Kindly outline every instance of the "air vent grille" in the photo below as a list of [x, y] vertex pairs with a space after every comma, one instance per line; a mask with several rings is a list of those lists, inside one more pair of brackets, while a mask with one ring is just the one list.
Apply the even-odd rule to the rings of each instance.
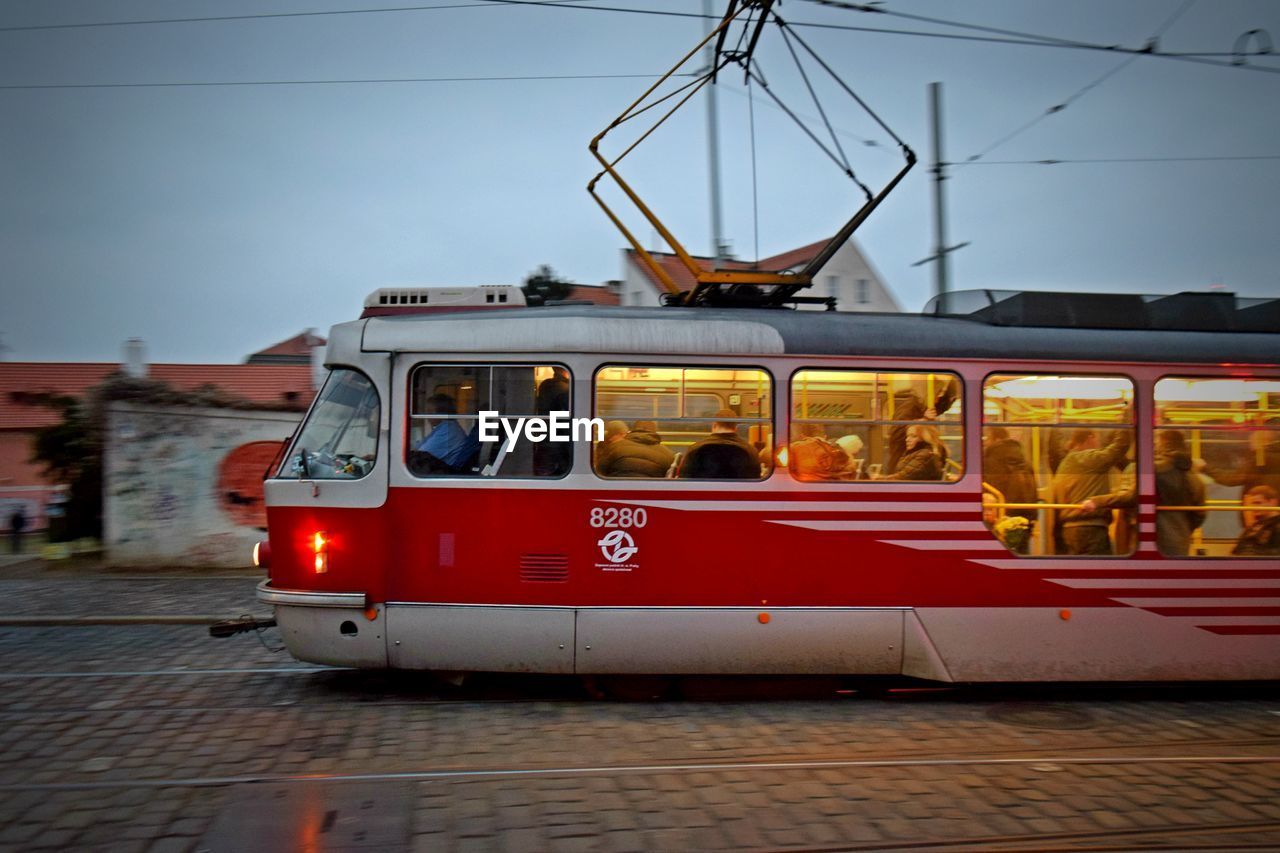
[[523, 554], [520, 559], [520, 578], [522, 582], [533, 583], [562, 583], [568, 580], [568, 556], [563, 554]]

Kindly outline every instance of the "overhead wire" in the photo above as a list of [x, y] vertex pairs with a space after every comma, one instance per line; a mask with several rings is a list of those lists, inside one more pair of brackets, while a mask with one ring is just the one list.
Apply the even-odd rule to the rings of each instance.
[[661, 75], [651, 74], [533, 75], [373, 78], [226, 81], [188, 81], [166, 82], [41, 84], [0, 84], [0, 90], [114, 89], [228, 87], [385, 84], [532, 81], [631, 79], [653, 79]]
[[[57, 30], [268, 19], [392, 13], [503, 6], [523, 6], [634, 14], [689, 19], [720, 20], [719, 16], [690, 12], [596, 5], [577, 5], [590, 0], [479, 0], [465, 4], [421, 5], [323, 11], [167, 18], [126, 21], [109, 21], [0, 27], [0, 33], [48, 30]], [[1047, 47], [1144, 55], [1221, 67], [1267, 73], [1280, 74], [1280, 67], [1242, 63], [1241, 58], [1277, 55], [1268, 50], [1262, 49], [1240, 53], [1188, 52], [1173, 53], [1086, 42], [1030, 33], [1004, 37], [871, 27], [793, 20], [789, 25], [793, 27], [869, 33], [1020, 46]], [[1017, 31], [920, 16], [869, 7], [864, 10], [892, 16], [924, 20], [941, 25], [995, 33]], [[1233, 56], [1232, 62], [1215, 61], [1211, 56]]]
[[[990, 144], [976, 154], [969, 156], [962, 165], [975, 162], [1021, 135], [1049, 117], [1059, 113], [1136, 61], [1140, 55], [1136, 54], [1125, 59], [1060, 102], [1051, 106], [1044, 112], [1036, 116]], [[1153, 46], [1162, 35], [1194, 4], [1196, 0], [1184, 0], [1180, 7], [1160, 25], [1149, 39], [1148, 44]]]
[[[1083, 164], [1139, 163], [1225, 162], [1230, 161], [1259, 161], [1280, 160], [1280, 154], [1268, 154], [1266, 155], [1218, 155], [1196, 156], [1162, 157], [1075, 158], [1071, 159], [1048, 158], [1044, 159], [991, 161], [980, 161], [967, 164], [979, 166], [1014, 165], [1060, 165]], [[946, 163], [947, 167], [966, 164]]]
[[[237, 15], [199, 16], [180, 18], [161, 18], [120, 21], [106, 21], [52, 24], [21, 25], [0, 27], [0, 33], [63, 30], [191, 23], [227, 22], [254, 20], [344, 16], [368, 14], [379, 14], [511, 6], [509, 0], [474, 0], [474, 2], [368, 8], [362, 9], [327, 10], [269, 13], [249, 13]], [[539, 5], [560, 6], [577, 3], [591, 2], [588, 0], [547, 0]]]

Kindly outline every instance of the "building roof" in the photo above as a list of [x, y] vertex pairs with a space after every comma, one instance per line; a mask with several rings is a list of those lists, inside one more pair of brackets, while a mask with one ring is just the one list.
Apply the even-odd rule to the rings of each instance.
[[[314, 394], [311, 367], [306, 365], [250, 364], [215, 365], [187, 364], [148, 364], [147, 378], [164, 382], [179, 390], [192, 391], [208, 385], [215, 386], [230, 396], [266, 405], [299, 406], [306, 404]], [[32, 429], [57, 423], [57, 412], [42, 406], [27, 405], [15, 400], [15, 395], [22, 393], [46, 393], [78, 397], [123, 368], [118, 363], [32, 362], [0, 362], [0, 429]]]
[[566, 301], [583, 301], [599, 305], [620, 305], [621, 301], [619, 294], [607, 286], [599, 286], [574, 284]]
[[[717, 268], [738, 271], [767, 271], [772, 272], [789, 271], [808, 262], [827, 244], [828, 240], [822, 240], [753, 262], [730, 259], [722, 261], [717, 265], [715, 259], [703, 256], [691, 256], [701, 269], [709, 271]], [[649, 252], [655, 261], [672, 279], [681, 290], [692, 290], [697, 284], [696, 280], [676, 254], [657, 252]], [[645, 274], [659, 292], [665, 292], [665, 287], [652, 269], [640, 259], [634, 249], [627, 249], [626, 254], [630, 261]]]
[[309, 364], [313, 347], [324, 346], [326, 339], [316, 334], [314, 329], [307, 329], [292, 337], [250, 355], [245, 362], [249, 364]]

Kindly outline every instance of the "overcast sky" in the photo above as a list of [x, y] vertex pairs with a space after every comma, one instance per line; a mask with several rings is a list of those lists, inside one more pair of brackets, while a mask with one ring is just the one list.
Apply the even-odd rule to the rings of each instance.
[[[15, 29], [40, 25], [374, 8], [361, 0], [6, 1], [0, 7], [0, 330], [8, 360], [118, 360], [122, 340], [143, 337], [153, 361], [229, 362], [302, 330], [353, 319], [366, 293], [383, 285], [517, 283], [540, 263], [584, 284], [620, 277], [623, 239], [584, 190], [595, 169], [586, 144], [645, 89], [645, 75], [659, 75], [697, 42], [705, 24], [697, 19], [574, 8], [418, 0], [433, 10], [96, 27]], [[944, 83], [945, 159], [962, 162], [946, 185], [950, 242], [972, 242], [952, 255], [953, 287], [1173, 292], [1219, 286], [1251, 297], [1280, 295], [1280, 72], [1280, 53], [1230, 68], [1230, 54], [1240, 34], [1259, 28], [1280, 39], [1280, 3], [1263, 0], [971, 0], [888, 0], [879, 8], [1085, 42], [1139, 47], [1160, 30], [1159, 51], [1219, 53], [1227, 68], [1145, 55], [1086, 90], [1127, 58], [1116, 53], [820, 28], [796, 29], [920, 156], [921, 162], [856, 236], [905, 310], [918, 310], [932, 293], [932, 270], [916, 265], [933, 247], [927, 84]], [[775, 253], [829, 236], [861, 203], [853, 185], [784, 116], [754, 95], [759, 234], [753, 228], [750, 103], [738, 73], [722, 78], [720, 101], [727, 236], [742, 259]], [[693, 252], [710, 251], [704, 104], [697, 100], [623, 163], [621, 171]], [[823, 98], [857, 176], [873, 184], [887, 180], [899, 162], [891, 140], [846, 98]], [[979, 36], [988, 33], [785, 0], [778, 9], [788, 21]], [[779, 96], [807, 115], [815, 115], [776, 32], [760, 42], [759, 65]], [[700, 13], [702, 0], [587, 0], [572, 4]], [[276, 81], [564, 76], [598, 78], [262, 85]], [[1000, 165], [1008, 161], [1127, 158], [1250, 158], [1163, 162]], [[257, 85], [77, 88], [81, 84], [232, 83]], [[992, 145], [1078, 93], [1069, 105], [996, 147]], [[632, 216], [637, 235], [649, 245], [652, 231]]]

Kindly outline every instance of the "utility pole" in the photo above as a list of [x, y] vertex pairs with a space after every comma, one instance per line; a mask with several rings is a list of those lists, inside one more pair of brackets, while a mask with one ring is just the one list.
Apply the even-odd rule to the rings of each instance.
[[[722, 220], [719, 160], [718, 116], [716, 87], [713, 83], [707, 86], [707, 124], [711, 217], [711, 238], [712, 246], [711, 255], [717, 265], [724, 259], [724, 243], [722, 235]], [[709, 34], [717, 23], [712, 15], [712, 0], [703, 0], [703, 12]], [[714, 65], [715, 53], [713, 43], [708, 43], [706, 50], [706, 67], [709, 72]]]
[[943, 186], [945, 162], [942, 147], [941, 82], [929, 83], [930, 116], [933, 156], [932, 173], [934, 177], [934, 209], [935, 241], [934, 254], [912, 265], [917, 266], [931, 262], [935, 263], [935, 283], [934, 292], [941, 310], [946, 313], [946, 295], [949, 290], [948, 254], [970, 244], [966, 242], [947, 247], [945, 223], [945, 207]]

